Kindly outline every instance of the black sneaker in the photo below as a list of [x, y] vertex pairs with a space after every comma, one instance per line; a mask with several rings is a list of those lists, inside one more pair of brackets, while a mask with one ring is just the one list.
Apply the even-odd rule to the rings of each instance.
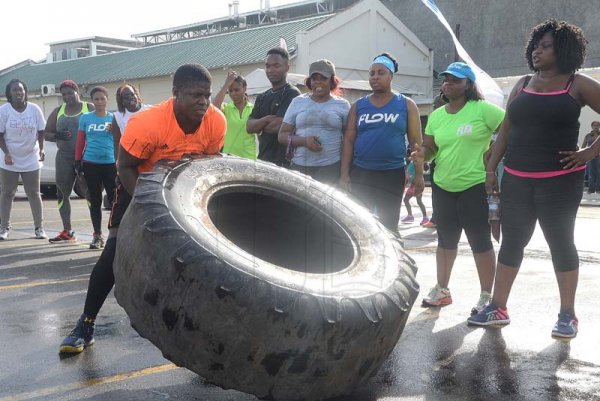
[[84, 315], [82, 315], [78, 321], [76, 326], [62, 342], [59, 348], [59, 353], [81, 353], [85, 348], [94, 344], [95, 340], [93, 336], [94, 332], [94, 320]]

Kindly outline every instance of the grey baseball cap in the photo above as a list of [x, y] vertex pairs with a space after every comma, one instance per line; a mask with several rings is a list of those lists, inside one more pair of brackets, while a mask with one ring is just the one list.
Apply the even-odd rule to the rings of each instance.
[[334, 64], [330, 61], [326, 59], [320, 59], [310, 64], [309, 71], [309, 76], [311, 76], [315, 73], [318, 73], [328, 79], [335, 75], [335, 68]]

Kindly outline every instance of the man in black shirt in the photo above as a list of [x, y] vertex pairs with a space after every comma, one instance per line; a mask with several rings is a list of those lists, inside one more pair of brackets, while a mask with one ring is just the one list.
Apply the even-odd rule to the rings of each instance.
[[289, 55], [287, 51], [279, 46], [268, 51], [265, 66], [266, 75], [273, 87], [257, 96], [253, 110], [247, 122], [247, 132], [259, 134], [259, 159], [274, 163], [280, 166], [288, 166], [285, 156], [285, 146], [279, 144], [277, 136], [286, 111], [293, 98], [301, 94], [297, 88], [287, 82], [287, 73], [289, 69]]

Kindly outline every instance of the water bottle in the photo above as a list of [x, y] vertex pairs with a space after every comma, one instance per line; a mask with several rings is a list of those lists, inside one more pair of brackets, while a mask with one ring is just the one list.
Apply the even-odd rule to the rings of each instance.
[[500, 220], [500, 199], [498, 195], [489, 195], [488, 198], [488, 217], [489, 221]]

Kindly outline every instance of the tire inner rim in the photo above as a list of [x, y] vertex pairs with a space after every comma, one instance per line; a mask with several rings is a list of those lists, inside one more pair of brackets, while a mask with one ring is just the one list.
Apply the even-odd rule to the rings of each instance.
[[355, 251], [350, 235], [325, 212], [310, 204], [310, 201], [302, 200], [278, 191], [254, 186], [235, 186], [222, 189], [213, 194], [208, 202], [208, 212], [211, 220], [218, 230], [238, 247], [260, 259], [290, 270], [316, 274], [328, 274], [341, 271], [348, 267], [353, 260]]

